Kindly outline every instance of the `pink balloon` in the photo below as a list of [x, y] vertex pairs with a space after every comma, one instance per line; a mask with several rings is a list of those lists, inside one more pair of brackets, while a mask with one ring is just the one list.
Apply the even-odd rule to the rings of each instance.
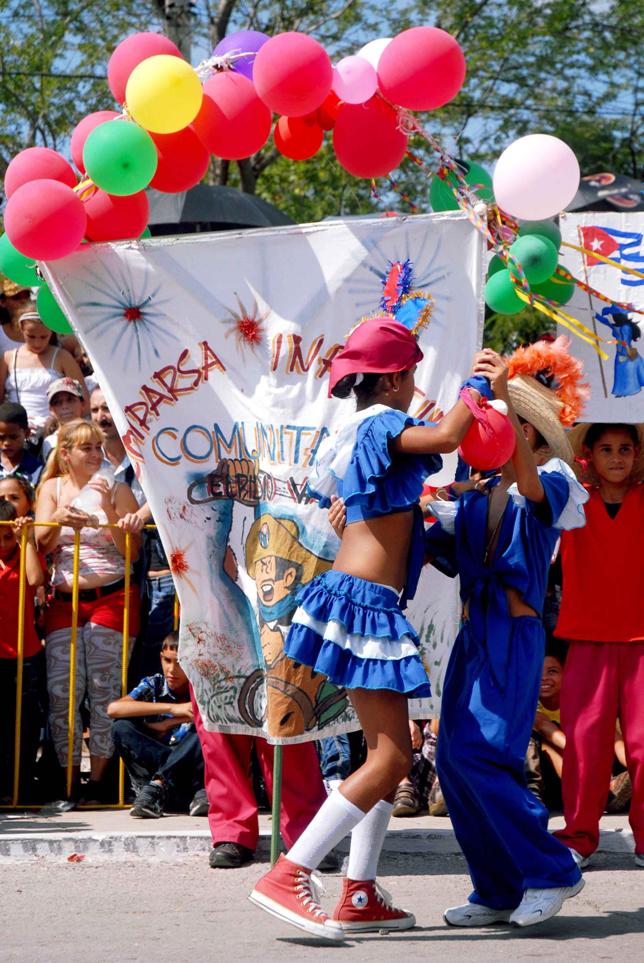
[[369, 178], [384, 176], [400, 165], [407, 148], [407, 136], [399, 130], [396, 110], [376, 95], [366, 105], [345, 105], [341, 107], [334, 129], [333, 144], [338, 161], [344, 169], [356, 177]]
[[[271, 126], [271, 113], [267, 106], [259, 97], [252, 82], [243, 74], [232, 71], [225, 71], [212, 75], [204, 85], [204, 98], [208, 97], [214, 104], [208, 136], [208, 148], [222, 159], [237, 160], [248, 157], [260, 150], [269, 137]], [[268, 44], [259, 51], [258, 57]]]
[[567, 144], [554, 136], [545, 134], [531, 134], [514, 141], [501, 155], [496, 165], [493, 177], [494, 196], [499, 207], [511, 216], [528, 220], [542, 220], [552, 217], [564, 210], [576, 194], [580, 179], [580, 168], [575, 154]]
[[73, 188], [77, 182], [77, 177], [72, 167], [64, 157], [50, 148], [38, 147], [32, 147], [22, 151], [15, 156], [7, 167], [4, 179], [4, 189], [6, 197], [10, 198], [19, 187], [29, 182], [42, 179], [49, 179], [61, 182]]
[[297, 32], [288, 32], [277, 35], [264, 44], [257, 54], [253, 69], [253, 80], [258, 94], [264, 103], [274, 112], [292, 117], [303, 116], [313, 112], [322, 104], [330, 90], [333, 77], [333, 70], [330, 59], [322, 46], [310, 36]]
[[180, 50], [170, 39], [162, 35], [149, 32], [142, 32], [131, 35], [118, 44], [108, 61], [107, 72], [109, 87], [117, 103], [121, 104], [125, 103], [125, 92], [128, 79], [135, 67], [144, 60], [150, 57], [164, 54], [178, 57], [183, 59]]
[[7, 204], [4, 217], [5, 230], [13, 246], [25, 256], [37, 260], [52, 260], [63, 257], [76, 249], [85, 235], [87, 220], [84, 206], [77, 194], [67, 185], [53, 179], [41, 179], [24, 184], [15, 190]]
[[145, 191], [125, 196], [112, 196], [101, 190], [97, 190], [84, 204], [87, 220], [86, 235], [91, 241], [101, 242], [139, 237], [147, 225], [149, 214], [149, 204]]
[[385, 49], [391, 42], [392, 38], [380, 38], [367, 42], [358, 52], [357, 56], [368, 61], [377, 72], [380, 59]]
[[116, 119], [120, 116], [116, 111], [102, 111], [94, 112], [84, 117], [77, 125], [71, 135], [70, 148], [72, 159], [77, 168], [81, 173], [85, 173], [85, 167], [83, 161], [83, 147], [88, 136], [94, 128], [107, 121]]
[[376, 93], [378, 85], [378, 78], [375, 70], [369, 62], [358, 55], [343, 58], [335, 67], [332, 88], [333, 92], [344, 102], [350, 104], [361, 104], [366, 102]]
[[439, 28], [421, 26], [406, 30], [394, 38], [384, 51], [378, 64], [378, 80], [381, 93], [390, 101], [410, 110], [428, 110], [440, 107], [452, 100], [462, 87], [466, 72], [465, 58], [462, 50], [455, 38]]

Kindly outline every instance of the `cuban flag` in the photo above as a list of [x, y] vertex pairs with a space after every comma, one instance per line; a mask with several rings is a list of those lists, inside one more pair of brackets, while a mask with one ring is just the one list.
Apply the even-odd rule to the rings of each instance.
[[[607, 227], [589, 226], [581, 228], [583, 246], [588, 250], [618, 262], [622, 265], [644, 272], [643, 232], [625, 231]], [[623, 272], [621, 279], [622, 285], [633, 287], [644, 285], [644, 279], [638, 278]], [[587, 268], [603, 263], [597, 258], [585, 253]]]

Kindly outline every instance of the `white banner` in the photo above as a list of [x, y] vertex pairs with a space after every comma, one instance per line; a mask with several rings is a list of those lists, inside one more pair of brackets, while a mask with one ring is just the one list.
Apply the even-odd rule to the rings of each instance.
[[[207, 729], [263, 735], [275, 742], [301, 741], [328, 732], [358, 728], [343, 693], [318, 674], [285, 658], [282, 645], [295, 604], [297, 589], [331, 564], [337, 545], [324, 511], [308, 500], [304, 489], [320, 441], [353, 410], [352, 402], [327, 399], [327, 372], [331, 358], [359, 317], [396, 305], [410, 291], [432, 308], [430, 323], [419, 336], [425, 357], [416, 374], [417, 391], [409, 413], [430, 420], [452, 406], [482, 335], [483, 241], [464, 215], [456, 213], [347, 222], [91, 246], [47, 267], [48, 280], [86, 346], [130, 456], [148, 496], [171, 565], [181, 605], [180, 658], [192, 682]], [[412, 705], [416, 717], [436, 713], [449, 646], [458, 628], [456, 584], [433, 570], [425, 572], [409, 614], [420, 635], [435, 700]]]
[[[582, 362], [591, 387], [591, 397], [581, 418], [585, 422], [599, 421], [632, 423], [644, 421], [644, 343], [639, 336], [644, 325], [644, 315], [633, 311], [615, 310], [612, 305], [577, 287], [572, 301], [562, 309], [576, 318], [601, 338], [608, 340], [600, 346], [610, 356], [607, 361], [600, 358], [589, 344], [573, 336], [571, 350]], [[619, 263], [620, 267], [644, 274], [644, 213], [587, 212], [580, 214], [563, 214], [561, 218], [562, 240]], [[644, 279], [594, 257], [564, 246], [562, 262], [577, 278], [614, 301], [644, 311]], [[559, 327], [559, 333], [569, 334], [566, 329]]]

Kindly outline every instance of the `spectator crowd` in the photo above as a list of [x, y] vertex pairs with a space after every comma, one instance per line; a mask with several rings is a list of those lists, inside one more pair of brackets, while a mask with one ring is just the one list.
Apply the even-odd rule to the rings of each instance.
[[[121, 756], [127, 769], [133, 817], [156, 818], [171, 810], [210, 816], [214, 845], [212, 867], [236, 867], [252, 859], [257, 839], [257, 808], [271, 788], [272, 749], [263, 740], [205, 732], [178, 656], [173, 579], [152, 516], [83, 347], [72, 336], [58, 337], [42, 324], [27, 291], [3, 280], [0, 313], [0, 804], [10, 804], [14, 796], [16, 715], [20, 716], [19, 804], [35, 805], [60, 799], [62, 806], [113, 803], [117, 797], [116, 759]], [[547, 636], [539, 703], [524, 769], [529, 787], [547, 809], [564, 812], [567, 827], [558, 834], [584, 861], [596, 847], [601, 813], [629, 811], [635, 835], [644, 836], [644, 711], [639, 693], [644, 677], [643, 563], [639, 547], [644, 526], [644, 440], [640, 425], [586, 425], [573, 429], [578, 475], [590, 490], [585, 527], [564, 533], [553, 557], [544, 620]], [[358, 766], [364, 747], [354, 734], [285, 748], [282, 828], [290, 846], [315, 813], [329, 790]], [[414, 757], [413, 769], [397, 788], [393, 814], [398, 817], [448, 814], [434, 767], [440, 731], [438, 719], [410, 723]], [[465, 473], [451, 487], [427, 490], [425, 504], [454, 500], [471, 487], [484, 488], [492, 476]], [[21, 559], [26, 578], [21, 706], [16, 702]], [[78, 586], [73, 738], [69, 730], [70, 664], [74, 579]], [[122, 658], [128, 659], [128, 695], [122, 696]], [[129, 608], [129, 634], [123, 641], [124, 606]], [[72, 749], [72, 788], [68, 793], [67, 766]], [[126, 540], [129, 544], [130, 572], [126, 572]]]

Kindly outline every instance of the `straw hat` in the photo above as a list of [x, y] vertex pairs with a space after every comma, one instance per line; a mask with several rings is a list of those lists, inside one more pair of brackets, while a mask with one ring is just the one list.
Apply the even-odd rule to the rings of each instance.
[[513, 407], [517, 415], [529, 422], [546, 440], [552, 456], [559, 458], [573, 466], [573, 452], [566, 433], [560, 421], [563, 405], [554, 391], [549, 389], [532, 377], [524, 375], [517, 375], [508, 382], [508, 389]]
[[[577, 424], [568, 434], [575, 459], [574, 468], [580, 480], [587, 483], [596, 484], [598, 480], [596, 474], [585, 458], [584, 444], [587, 433], [592, 423]], [[639, 436], [639, 452], [636, 457], [631, 478], [635, 482], [640, 482], [644, 480], [644, 423], [633, 424]]]
[[21, 285], [16, 283], [3, 275], [0, 275], [0, 295], [7, 297], [13, 297], [22, 292], [29, 291], [31, 290], [28, 286]]

